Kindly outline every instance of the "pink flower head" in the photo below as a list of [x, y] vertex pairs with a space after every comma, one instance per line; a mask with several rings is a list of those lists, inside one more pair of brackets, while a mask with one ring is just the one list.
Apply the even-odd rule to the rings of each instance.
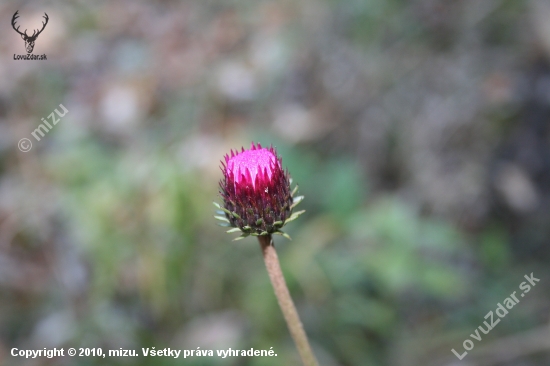
[[231, 176], [236, 186], [251, 185], [254, 189], [258, 186], [262, 186], [271, 181], [275, 171], [280, 170], [280, 163], [277, 158], [275, 150], [271, 147], [270, 149], [262, 148], [259, 143], [257, 148], [252, 142], [250, 151], [243, 148], [241, 153], [236, 154], [231, 150], [231, 157], [227, 156], [225, 157], [227, 168], [224, 173], [227, 176]]
[[[224, 201], [223, 207], [219, 207], [226, 217], [218, 216], [217, 218], [228, 222], [230, 226], [237, 228], [243, 232], [243, 236], [254, 235], [265, 235], [273, 233], [285, 234], [279, 230], [291, 217], [293, 205], [296, 201], [290, 188], [291, 181], [288, 172], [282, 169], [282, 161], [277, 155], [276, 151], [273, 147], [264, 148], [259, 144], [252, 143], [249, 151], [242, 148], [241, 152], [231, 150], [230, 155], [225, 155], [225, 162], [222, 162], [222, 170], [224, 177], [220, 182], [220, 193]], [[302, 198], [297, 196], [298, 203]]]

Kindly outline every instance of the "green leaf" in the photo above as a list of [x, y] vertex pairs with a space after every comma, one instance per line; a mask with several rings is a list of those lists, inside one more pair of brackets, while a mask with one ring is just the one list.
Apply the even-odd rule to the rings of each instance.
[[292, 209], [298, 205], [302, 200], [303, 202], [304, 196], [298, 196], [293, 199], [293, 203], [290, 207], [290, 209]]
[[249, 236], [251, 234], [243, 233], [242, 235], [232, 240], [235, 241], [241, 240]]
[[298, 190], [298, 185], [296, 185], [292, 191], [291, 194], [292, 198], [294, 195]]
[[216, 218], [218, 220], [222, 221], [227, 222], [229, 223], [230, 221], [224, 216], [214, 216], [214, 218]]
[[261, 218], [257, 220], [256, 223], [257, 226], [261, 225], [263, 222], [263, 218], [262, 220]]
[[229, 215], [233, 214], [231, 212], [223, 207], [219, 204], [215, 202], [212, 203], [219, 209], [217, 212], [217, 213], [222, 214], [224, 213]]
[[298, 211], [292, 214], [290, 218], [285, 221], [285, 224], [295, 220], [296, 219], [306, 211], [304, 210], [300, 211]]
[[226, 231], [226, 233], [242, 232], [242, 230], [241, 229], [237, 227], [238, 228], [233, 228], [229, 230]]
[[221, 214], [226, 214], [231, 215], [231, 212], [228, 210], [222, 207], [221, 206], [220, 210], [217, 210], [217, 212], [221, 212]]
[[290, 236], [286, 233], [281, 231], [277, 231], [272, 234], [275, 234], [280, 235], [284, 237], [289, 240], [292, 240]]
[[236, 212], [231, 212], [230, 214], [234, 217], [238, 219], [242, 219], [241, 218]]

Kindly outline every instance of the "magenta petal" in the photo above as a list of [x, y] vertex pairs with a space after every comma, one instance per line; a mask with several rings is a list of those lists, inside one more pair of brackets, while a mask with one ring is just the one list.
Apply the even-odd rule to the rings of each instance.
[[237, 178], [235, 181], [236, 186], [242, 183], [247, 184], [243, 182], [241, 177], [248, 171], [250, 175], [250, 181], [254, 188], [256, 188], [255, 184], [256, 178], [260, 172], [265, 169], [267, 172], [268, 179], [271, 179], [274, 169], [280, 168], [276, 155], [269, 150], [261, 148], [248, 150], [231, 157], [227, 162], [227, 170], [233, 172]]

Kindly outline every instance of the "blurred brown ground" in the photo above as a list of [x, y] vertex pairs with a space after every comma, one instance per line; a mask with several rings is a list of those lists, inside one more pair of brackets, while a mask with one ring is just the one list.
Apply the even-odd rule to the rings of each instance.
[[[117, 1], [105, 2], [0, 3], [2, 31], [0, 51], [0, 365], [297, 365], [298, 360], [270, 287], [257, 243], [250, 239], [236, 243], [214, 224], [212, 200], [218, 200], [219, 161], [227, 151], [256, 142], [275, 145], [305, 197], [306, 215], [289, 225], [293, 242], [277, 241], [283, 269], [317, 356], [323, 365], [546, 365], [550, 363], [548, 333], [550, 201], [550, 5], [547, 1], [491, 0], [446, 1], [442, 0], [198, 1]], [[108, 358], [23, 359], [10, 356], [11, 348], [90, 347], [138, 349], [152, 347], [186, 349], [276, 349], [277, 358]], [[542, 281], [459, 363], [453, 354], [498, 304], [518, 288], [524, 275], [533, 272]], [[47, 54], [48, 61], [13, 60], [14, 54], [25, 54], [24, 42], [9, 23], [18, 9], [20, 29], [38, 27], [45, 11], [51, 20], [36, 42], [34, 54]], [[61, 103], [70, 111], [38, 142], [31, 134]], [[22, 137], [32, 140], [32, 151], [22, 152], [16, 147]]]

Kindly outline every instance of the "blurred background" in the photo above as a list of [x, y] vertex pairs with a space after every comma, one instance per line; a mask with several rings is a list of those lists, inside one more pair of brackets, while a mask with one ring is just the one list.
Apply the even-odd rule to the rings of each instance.
[[[550, 246], [550, 2], [513, 0], [340, 0], [112, 1], [80, 2], [1, 2], [0, 61], [0, 365], [299, 365], [299, 360], [271, 288], [256, 239], [236, 241], [215, 224], [213, 201], [218, 201], [219, 161], [232, 148], [248, 147], [252, 141], [275, 146], [305, 198], [301, 206], [308, 212], [287, 227], [293, 241], [275, 238], [283, 270], [317, 357], [322, 365], [518, 365], [550, 365]], [[91, 357], [26, 360], [10, 356], [11, 348], [75, 347], [184, 349], [275, 349], [277, 357], [116, 358], [102, 359]], [[460, 363], [451, 350], [464, 353], [463, 341], [510, 295], [531, 272], [541, 281], [479, 342]], [[45, 11], [50, 23], [36, 41], [34, 55], [47, 54], [47, 61], [13, 60], [14, 54], [26, 54], [23, 39], [11, 28], [11, 18], [18, 9], [20, 30], [39, 28]], [[68, 111], [39, 142], [31, 134], [61, 103]], [[24, 137], [33, 141], [32, 151], [20, 152], [17, 142]]]

